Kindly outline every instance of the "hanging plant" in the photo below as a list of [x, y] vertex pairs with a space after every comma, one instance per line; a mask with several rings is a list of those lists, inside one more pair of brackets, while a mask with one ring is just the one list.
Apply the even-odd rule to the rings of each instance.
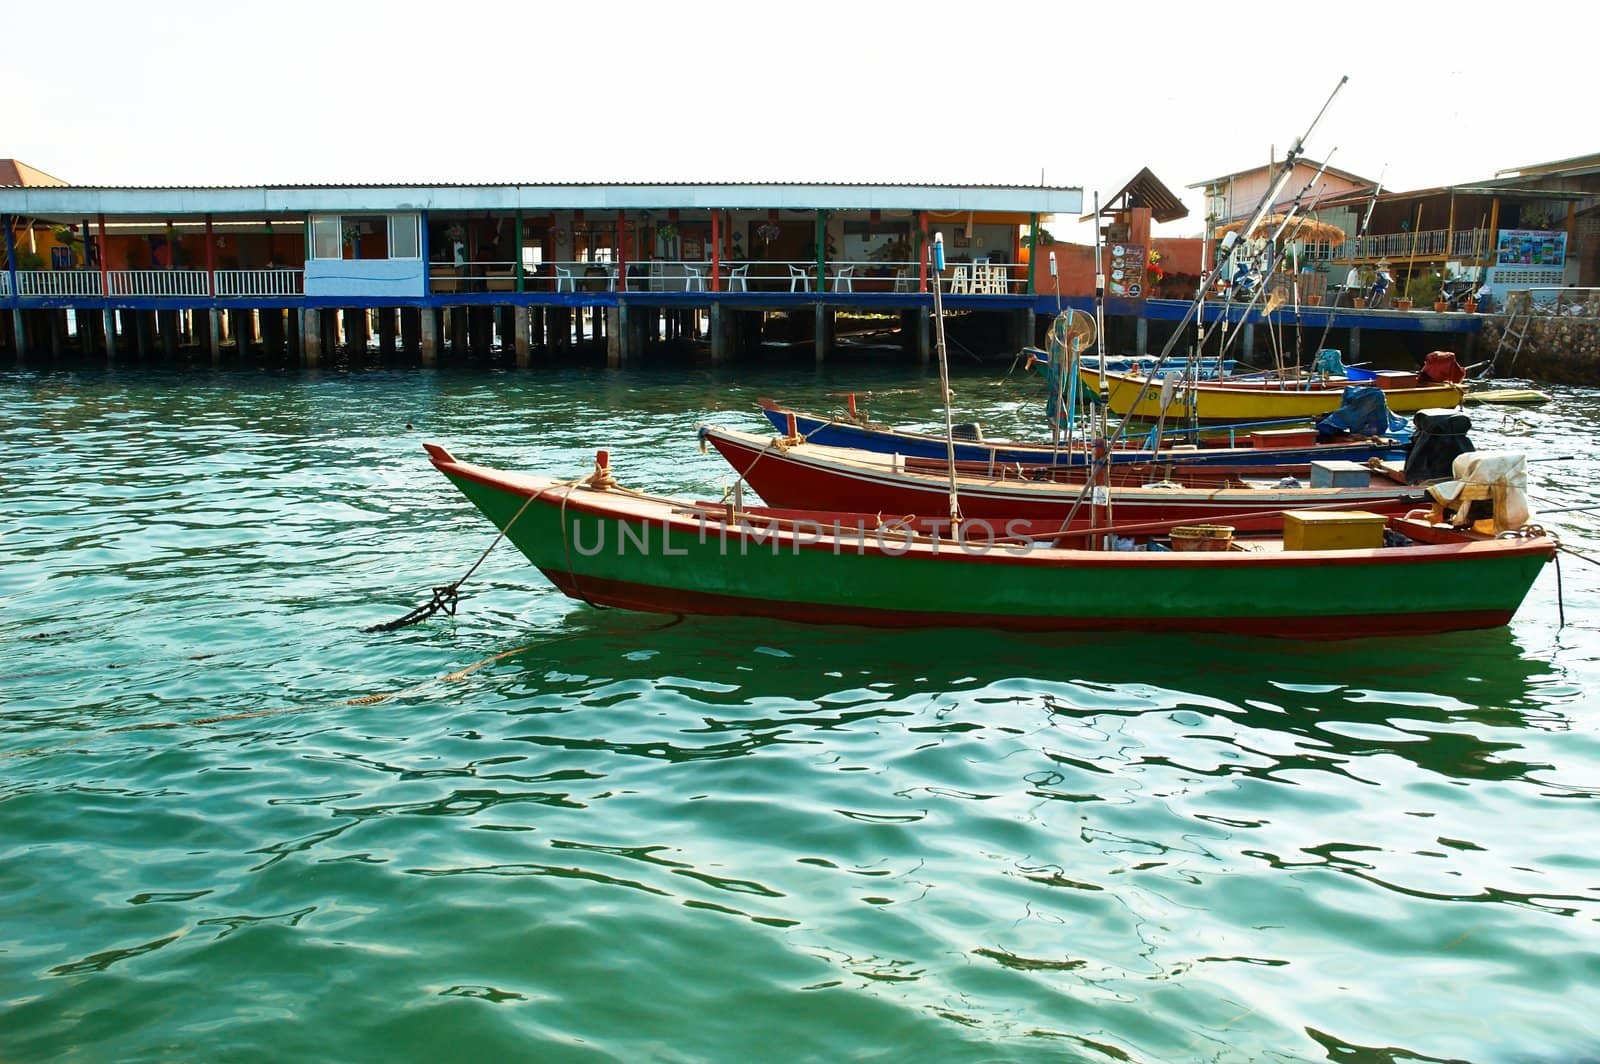
[[779, 225], [773, 222], [767, 222], [756, 228], [756, 235], [762, 239], [764, 245], [768, 245], [781, 234], [781, 229]]
[[445, 229], [445, 234], [448, 240], [453, 241], [464, 241], [466, 234], [464, 227], [458, 223], [453, 223]]
[[656, 231], [658, 239], [665, 241], [671, 241], [678, 235], [676, 226], [669, 223], [658, 225]]

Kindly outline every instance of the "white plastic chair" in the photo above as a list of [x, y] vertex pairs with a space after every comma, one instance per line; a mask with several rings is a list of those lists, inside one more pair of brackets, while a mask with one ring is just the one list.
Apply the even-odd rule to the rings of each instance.
[[833, 290], [837, 292], [853, 292], [852, 282], [854, 265], [839, 268], [835, 276]]
[[952, 294], [969, 293], [971, 289], [971, 284], [968, 265], [956, 265], [951, 268], [952, 274], [948, 291]]
[[804, 269], [790, 264], [788, 268], [791, 281], [790, 291], [793, 292], [810, 290], [810, 277]]
[[562, 291], [564, 286], [567, 291], [575, 291], [575, 286], [571, 269], [557, 265], [554, 268], [556, 276], [556, 292]]
[[704, 291], [704, 279], [701, 267], [684, 264], [685, 275], [684, 280], [684, 291]]
[[731, 268], [729, 275], [728, 291], [749, 291], [747, 286], [749, 263]]

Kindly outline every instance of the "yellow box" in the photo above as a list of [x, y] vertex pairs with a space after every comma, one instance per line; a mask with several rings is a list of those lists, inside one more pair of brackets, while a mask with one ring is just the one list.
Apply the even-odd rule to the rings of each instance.
[[1291, 551], [1374, 549], [1382, 546], [1386, 519], [1383, 515], [1360, 511], [1289, 511], [1284, 513], [1284, 549]]

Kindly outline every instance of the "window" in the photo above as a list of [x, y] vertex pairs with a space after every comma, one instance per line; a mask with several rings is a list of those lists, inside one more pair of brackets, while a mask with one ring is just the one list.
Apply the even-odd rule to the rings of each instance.
[[318, 259], [342, 259], [342, 242], [339, 215], [313, 215], [311, 227], [312, 233], [312, 257]]
[[389, 216], [389, 259], [415, 259], [420, 257], [420, 245], [418, 225], [418, 216], [414, 214], [397, 214]]

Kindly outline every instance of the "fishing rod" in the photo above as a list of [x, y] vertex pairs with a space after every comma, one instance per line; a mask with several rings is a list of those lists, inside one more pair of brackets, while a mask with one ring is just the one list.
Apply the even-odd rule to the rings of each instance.
[[[1300, 211], [1300, 204], [1305, 195], [1319, 184], [1328, 164], [1325, 160], [1316, 172], [1296, 194], [1276, 228], [1268, 239], [1267, 247], [1275, 247], [1290, 223]], [[1246, 311], [1269, 288], [1270, 271], [1253, 293], [1251, 303], [1247, 305]], [[1224, 349], [1231, 341], [1231, 337], [1223, 341]], [[1253, 231], [1253, 228], [1239, 231], [1247, 233]], [[1313, 205], [1320, 200], [1320, 193]]]
[[[1356, 254], [1360, 251], [1360, 242], [1365, 238], [1377, 200], [1381, 192], [1383, 179], [1386, 174], [1387, 165], [1386, 162], [1380, 172], [1380, 176], [1374, 187], [1361, 223], [1356, 234]], [[1319, 351], [1325, 347], [1328, 334], [1331, 329], [1334, 313], [1338, 308], [1339, 302], [1343, 297], [1348, 286], [1343, 286], [1338, 294], [1325, 320], [1324, 328], [1317, 345]], [[1353, 253], [1351, 261], [1355, 262]]]
[[[1349, 80], [1348, 75], [1343, 75], [1305, 132], [1294, 141], [1287, 153], [1279, 173], [1262, 197], [1246, 227], [1246, 231], [1254, 229], [1266, 215], [1291, 176], [1304, 150], [1304, 142], [1312, 133], [1334, 99]], [[1191, 320], [1195, 318], [1204, 300], [1203, 287], [1191, 302], [1164, 345], [1156, 363], [1157, 371], [1166, 362], [1183, 337]], [[1230, 261], [1238, 239], [1238, 232], [1231, 232], [1225, 236], [1217, 255], [1216, 274], [1220, 277]], [[1118, 427], [1117, 439], [1121, 437], [1127, 428], [1125, 422]], [[1096, 245], [1098, 250], [1099, 224], [1096, 218]], [[1097, 344], [1103, 352], [1103, 337], [1097, 337]], [[1104, 373], [1104, 358], [1100, 371]], [[1097, 269], [1102, 265], [1097, 261]]]
[[[1333, 154], [1331, 150], [1329, 155], [1321, 164], [1316, 172], [1295, 195], [1279, 224], [1268, 239], [1266, 246], [1269, 250], [1277, 246], [1291, 220], [1299, 213], [1300, 204], [1305, 195], [1319, 184]], [[1219, 343], [1218, 366], [1218, 379], [1225, 377], [1223, 366], [1233, 338], [1228, 335], [1232, 289], [1231, 285], [1219, 321], [1222, 338]], [[1246, 304], [1241, 321], [1242, 326], [1252, 307], [1268, 290], [1274, 270], [1264, 271], [1263, 280], [1255, 287], [1250, 301]], [[1157, 419], [1158, 426], [1155, 439], [1159, 443], [1160, 429], [1172, 400], [1180, 393], [1176, 386], [1169, 391], [1163, 378], [1161, 407]], [[1171, 346], [1170, 342], [1156, 366], [1146, 379], [1130, 410], [1135, 409], [1142, 401], [1166, 357]], [[1273, 339], [1275, 361], [1281, 378], [1283, 366], [1279, 350], [1281, 338], [1271, 332], [1272, 324], [1270, 316], [1274, 308], [1269, 298], [1266, 314], [1268, 318], [1269, 334]], [[1199, 364], [1192, 360], [1190, 366], [1186, 368], [1184, 376], [1197, 382], [1199, 378]], [[1202, 318], [1197, 314], [1197, 327], [1202, 333], [1201, 345], [1202, 351], [1209, 332], [1203, 330]], [[1259, 222], [1249, 228], [1229, 232], [1226, 237], [1237, 237], [1240, 233], [1249, 234]], [[1198, 430], [1197, 407], [1192, 412], [1192, 425]], [[1196, 306], [1204, 303], [1204, 287], [1197, 295]], [[1183, 393], [1193, 399], [1194, 391], [1190, 388]], [[1320, 202], [1320, 192], [1312, 204]], [[1259, 206], [1256, 216], [1263, 217]], [[1120, 427], [1117, 439], [1121, 438], [1122, 432]], [[1102, 365], [1102, 381], [1105, 379]], [[1240, 335], [1237, 330], [1232, 336]]]

